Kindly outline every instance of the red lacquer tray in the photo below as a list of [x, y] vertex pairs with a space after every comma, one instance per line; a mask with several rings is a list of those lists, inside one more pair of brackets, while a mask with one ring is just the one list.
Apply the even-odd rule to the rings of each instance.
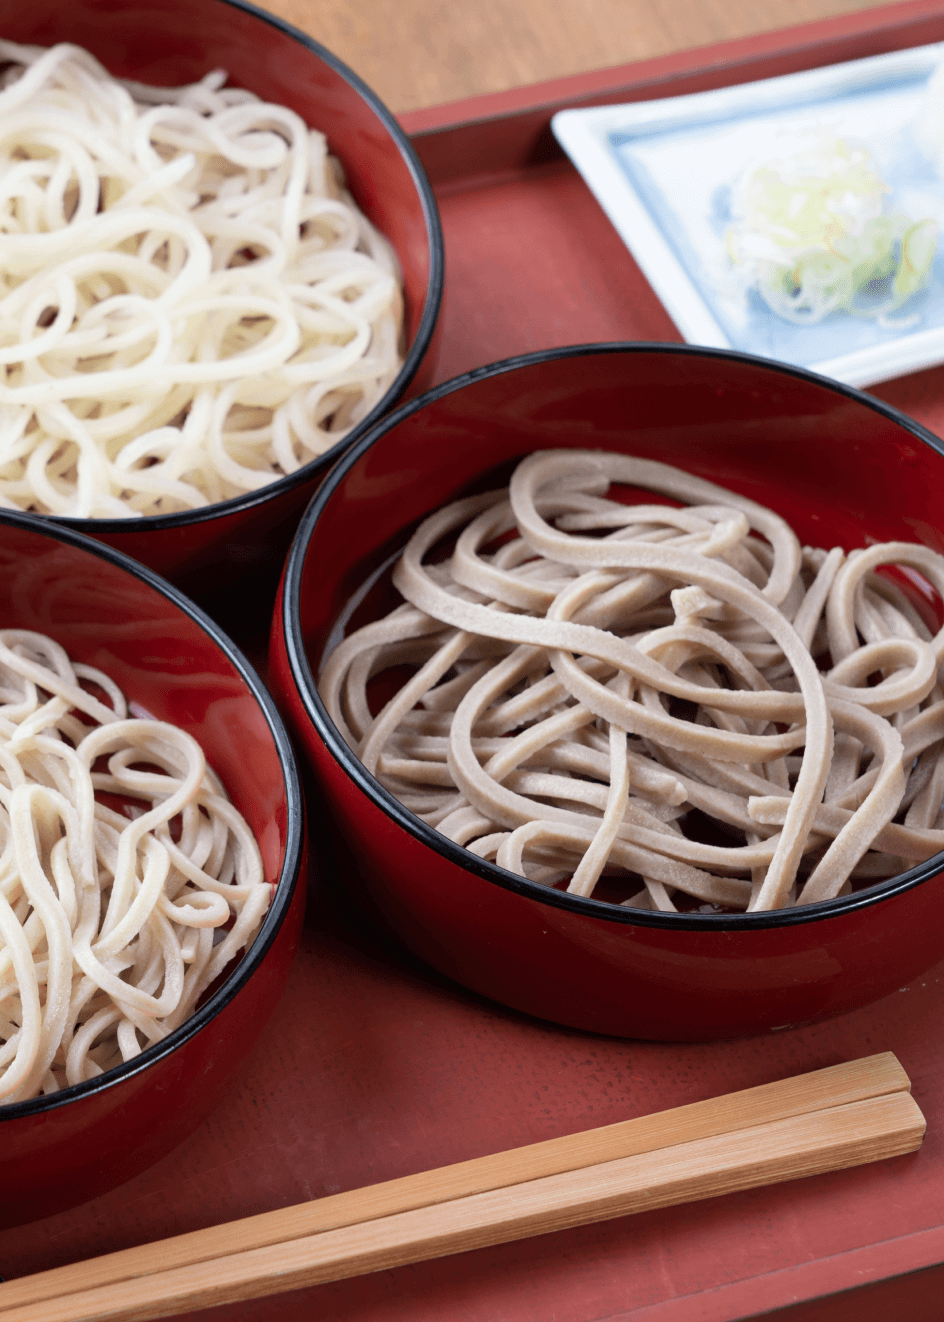
[[[877, 1005], [817, 1027], [731, 1044], [666, 1046], [594, 1037], [527, 1019], [454, 987], [375, 934], [343, 900], [345, 862], [322, 848], [300, 957], [271, 1029], [225, 1103], [195, 1135], [163, 1162], [110, 1195], [69, 1213], [0, 1234], [0, 1274], [10, 1277], [330, 1193], [641, 1114], [883, 1050], [898, 1053], [929, 1123], [921, 1152], [873, 1166], [611, 1222], [198, 1314], [201, 1319], [357, 1322], [721, 1322], [767, 1315], [795, 1322], [940, 1322], [944, 1306], [944, 965]], [[439, 197], [447, 244], [447, 292], [439, 378], [515, 353], [581, 341], [679, 339], [674, 327], [549, 131], [550, 115], [563, 106], [681, 94], [944, 39], [944, 4], [923, 2], [893, 6], [816, 25], [405, 116]], [[875, 393], [944, 434], [943, 367], [883, 385]]]

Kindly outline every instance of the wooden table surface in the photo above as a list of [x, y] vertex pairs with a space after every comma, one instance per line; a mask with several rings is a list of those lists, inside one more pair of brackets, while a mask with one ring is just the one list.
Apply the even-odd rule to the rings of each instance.
[[885, 0], [698, 0], [464, 0], [279, 0], [267, 0], [262, 6], [306, 31], [352, 67], [396, 113], [662, 55], [876, 7]]

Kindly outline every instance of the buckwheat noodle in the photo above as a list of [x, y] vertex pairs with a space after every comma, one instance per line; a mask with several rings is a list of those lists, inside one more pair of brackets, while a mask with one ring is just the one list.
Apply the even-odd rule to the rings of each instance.
[[37, 632], [0, 630], [0, 1103], [20, 1101], [93, 1078], [162, 1039], [192, 1014], [202, 995], [255, 935], [271, 900], [255, 839], [190, 735], [169, 723], [133, 717], [118, 686], [100, 670], [73, 662], [55, 641]]
[[[716, 912], [770, 910], [834, 898], [904, 870], [944, 849], [944, 691], [938, 674], [944, 657], [944, 630], [933, 633], [884, 565], [944, 596], [944, 559], [923, 546], [895, 542], [847, 552], [803, 547], [787, 523], [768, 508], [665, 464], [610, 453], [558, 451], [532, 454], [518, 465], [508, 488], [455, 502], [422, 522], [397, 560], [392, 579], [405, 604], [346, 637], [326, 659], [318, 684], [332, 719], [369, 771], [412, 812], [462, 846], [534, 881], [642, 909]], [[367, 685], [388, 669], [405, 666], [415, 672], [374, 717]], [[609, 495], [611, 483], [646, 490], [678, 503], [625, 504]], [[446, 538], [452, 547], [446, 560], [429, 557]]]
[[190, 87], [167, 89], [114, 81], [89, 53], [65, 43], [48, 49], [0, 43], [0, 299], [0, 505], [60, 516], [117, 518], [180, 512], [256, 490], [318, 457], [371, 411], [399, 371], [402, 303], [395, 255], [347, 195], [324, 137], [286, 107], [264, 103], [247, 91], [225, 87], [226, 75], [217, 70]]

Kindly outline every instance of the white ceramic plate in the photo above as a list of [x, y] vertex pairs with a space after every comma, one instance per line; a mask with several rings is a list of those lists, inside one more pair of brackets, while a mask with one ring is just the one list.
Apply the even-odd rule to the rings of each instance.
[[[914, 129], [931, 73], [944, 57], [944, 43], [672, 99], [560, 112], [553, 119], [554, 132], [606, 212], [688, 343], [744, 350], [816, 370], [848, 384], [864, 386], [944, 362], [944, 181], [917, 145]], [[724, 251], [732, 185], [747, 168], [761, 164], [809, 133], [829, 133], [866, 143], [892, 193], [893, 204], [915, 220], [930, 216], [939, 223], [938, 247], [927, 288], [885, 324], [835, 310], [819, 323], [798, 325], [772, 312], [757, 293], [738, 288]]]

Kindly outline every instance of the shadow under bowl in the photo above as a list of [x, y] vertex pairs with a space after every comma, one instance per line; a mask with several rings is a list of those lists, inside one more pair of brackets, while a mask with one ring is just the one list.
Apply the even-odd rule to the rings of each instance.
[[364, 584], [397, 553], [420, 519], [458, 497], [504, 484], [518, 459], [539, 449], [580, 448], [610, 450], [667, 462], [768, 505], [789, 521], [805, 545], [856, 547], [872, 541], [916, 541], [944, 552], [944, 445], [887, 404], [809, 373], [736, 353], [674, 345], [612, 344], [555, 350], [493, 365], [444, 384], [387, 418], [343, 458], [303, 516], [283, 577], [269, 652], [272, 687], [316, 773], [330, 814], [357, 859], [356, 891], [363, 905], [406, 945], [440, 972], [492, 999], [542, 1018], [597, 1032], [649, 1039], [691, 1041], [743, 1036], [792, 1027], [850, 1011], [901, 987], [944, 955], [944, 855], [846, 898], [771, 913], [719, 914], [644, 912], [562, 893], [481, 860], [418, 820], [368, 773], [343, 740], [317, 693], [315, 674], [340, 637], [339, 622]]
[[258, 841], [266, 880], [274, 886], [272, 902], [259, 933], [236, 967], [185, 1023], [135, 1058], [97, 1077], [48, 1096], [0, 1106], [0, 1228], [48, 1216], [112, 1189], [156, 1162], [192, 1132], [219, 1103], [233, 1074], [263, 1032], [287, 981], [297, 945], [304, 905], [305, 834], [301, 786], [291, 744], [271, 698], [259, 678], [225, 634], [174, 589], [126, 557], [70, 531], [4, 510], [0, 515], [0, 628], [40, 631], [61, 643], [72, 659], [101, 669], [151, 715], [179, 726], [195, 737]]
[[79, 519], [55, 517], [55, 522], [87, 534], [136, 558], [194, 596], [225, 586], [254, 571], [278, 573], [300, 515], [323, 477], [340, 455], [399, 401], [412, 383], [414, 394], [430, 385], [435, 364], [434, 336], [443, 288], [443, 242], [437, 208], [429, 183], [406, 135], [378, 97], [335, 56], [296, 28], [241, 0], [72, 0], [65, 6], [58, 0], [0, 0], [0, 33], [6, 41], [47, 46], [66, 40], [88, 49], [114, 76], [162, 86], [177, 86], [197, 80], [213, 69], [225, 68], [232, 84], [296, 111], [308, 125], [327, 134], [329, 150], [342, 161], [349, 191], [375, 227], [390, 240], [402, 267], [405, 308], [403, 365], [388, 391], [361, 423], [320, 457], [259, 490], [203, 508], [141, 519]]

